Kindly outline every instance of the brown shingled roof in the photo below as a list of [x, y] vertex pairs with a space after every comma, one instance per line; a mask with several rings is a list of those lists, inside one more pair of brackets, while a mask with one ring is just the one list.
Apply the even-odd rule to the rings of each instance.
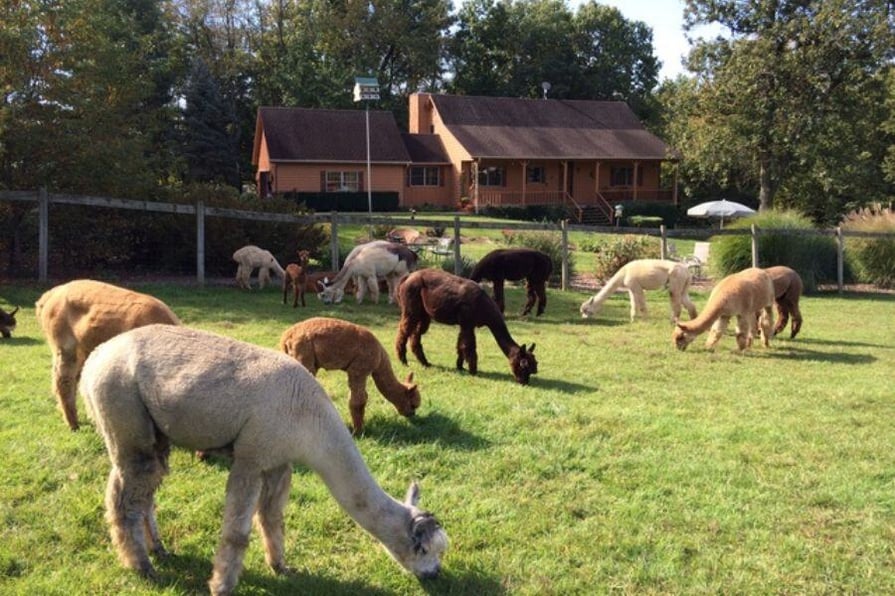
[[450, 160], [438, 135], [430, 134], [420, 134], [402, 133], [403, 140], [413, 163], [430, 164], [449, 164]]
[[[366, 162], [366, 133], [365, 112], [361, 110], [345, 110], [261, 107], [258, 111], [258, 119], [263, 128], [271, 161], [351, 162]], [[409, 163], [410, 158], [392, 112], [370, 110], [370, 160], [375, 163]]]
[[442, 95], [431, 95], [432, 102], [445, 125], [472, 156], [480, 158], [579, 159], [674, 159], [678, 157], [672, 148], [644, 128], [630, 108], [623, 102], [568, 100], [548, 100]]

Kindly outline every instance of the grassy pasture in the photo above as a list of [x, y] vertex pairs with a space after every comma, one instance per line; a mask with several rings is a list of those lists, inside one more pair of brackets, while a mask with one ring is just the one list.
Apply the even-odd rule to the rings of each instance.
[[[253, 533], [238, 594], [508, 594], [895, 593], [895, 298], [890, 295], [817, 295], [803, 298], [804, 327], [800, 337], [738, 355], [733, 337], [724, 338], [715, 353], [705, 351], [701, 337], [684, 353], [672, 349], [666, 293], [647, 293], [652, 318], [629, 324], [627, 295], [612, 297], [596, 320], [580, 320], [577, 309], [586, 294], [551, 290], [544, 317], [519, 319], [523, 291], [508, 290], [508, 326], [518, 343], [536, 342], [540, 371], [528, 388], [514, 384], [506, 362], [487, 330], [478, 330], [479, 376], [454, 371], [456, 329], [434, 324], [423, 341], [433, 368], [410, 364], [421, 386], [423, 404], [415, 420], [404, 419], [370, 386], [366, 435], [356, 441], [374, 476], [391, 495], [401, 498], [411, 478], [422, 482], [422, 504], [438, 515], [452, 540], [441, 578], [421, 583], [406, 573], [338, 508], [318, 477], [297, 466], [287, 513], [287, 560], [298, 572], [279, 578], [266, 569], [257, 532]], [[90, 422], [73, 434], [65, 425], [50, 393], [50, 354], [33, 317], [33, 303], [45, 287], [3, 285], [0, 306], [22, 305], [13, 339], [0, 341], [4, 375], [0, 387], [0, 594], [188, 594], [204, 592], [220, 527], [227, 464], [200, 462], [183, 449], [172, 452], [170, 473], [157, 495], [160, 529], [172, 556], [158, 563], [161, 585], [149, 584], [121, 567], [112, 551], [102, 509], [109, 464], [102, 441]], [[135, 287], [165, 300], [188, 325], [274, 348], [282, 331], [301, 318], [318, 315], [340, 317], [368, 326], [392, 353], [398, 309], [384, 304], [323, 306], [312, 296], [306, 309], [282, 306], [278, 290], [243, 292], [234, 288], [152, 284]], [[347, 389], [344, 372], [323, 370], [318, 377], [347, 423]], [[701, 309], [708, 295], [697, 292], [693, 299]], [[396, 373], [404, 377], [409, 369], [395, 362]]]

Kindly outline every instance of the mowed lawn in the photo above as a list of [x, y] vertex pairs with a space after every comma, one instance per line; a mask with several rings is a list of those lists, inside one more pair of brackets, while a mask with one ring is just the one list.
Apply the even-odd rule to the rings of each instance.
[[[265, 565], [259, 535], [254, 531], [238, 594], [768, 594], [895, 594], [895, 296], [880, 294], [822, 294], [803, 298], [804, 327], [796, 340], [781, 338], [740, 355], [730, 335], [710, 354], [702, 336], [684, 353], [672, 348], [666, 292], [647, 293], [651, 318], [629, 324], [627, 294], [612, 297], [596, 319], [581, 320], [577, 308], [587, 294], [552, 290], [544, 317], [519, 318], [524, 292], [509, 289], [508, 326], [517, 343], [535, 343], [540, 368], [529, 387], [514, 384], [506, 361], [486, 329], [478, 330], [479, 376], [454, 370], [456, 328], [434, 324], [422, 341], [433, 367], [393, 365], [401, 378], [414, 371], [424, 399], [416, 419], [404, 419], [370, 386], [366, 434], [356, 442], [375, 478], [391, 494], [401, 499], [411, 479], [422, 483], [422, 504], [437, 515], [452, 540], [440, 579], [421, 582], [404, 572], [373, 539], [340, 510], [318, 477], [297, 465], [287, 512], [287, 560], [297, 571], [287, 578], [273, 575]], [[172, 452], [170, 474], [156, 496], [161, 533], [173, 555], [157, 564], [161, 582], [153, 585], [119, 566], [102, 513], [109, 464], [102, 441], [90, 421], [74, 434], [66, 427], [50, 393], [51, 356], [33, 316], [33, 303], [46, 287], [4, 285], [0, 289], [0, 306], [22, 305], [13, 339], [0, 340], [0, 453], [0, 594], [191, 594], [204, 592], [219, 535], [227, 463], [202, 463], [184, 449]], [[311, 295], [307, 309], [283, 306], [278, 288], [248, 292], [229, 287], [154, 284], [133, 287], [165, 300], [188, 325], [274, 348], [282, 332], [297, 320], [316, 315], [341, 317], [369, 327], [393, 355], [398, 308], [385, 304], [323, 306]], [[318, 376], [347, 425], [347, 388], [344, 372], [324, 371]], [[695, 291], [694, 300], [701, 309], [708, 294]]]

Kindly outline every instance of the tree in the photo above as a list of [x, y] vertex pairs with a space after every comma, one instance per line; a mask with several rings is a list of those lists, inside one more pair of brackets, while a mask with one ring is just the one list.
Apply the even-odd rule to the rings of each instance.
[[[713, 176], [735, 162], [735, 173], [757, 189], [761, 209], [772, 207], [778, 194], [785, 204], [813, 212], [817, 218], [829, 217], [830, 209], [847, 202], [869, 200], [878, 195], [883, 146], [878, 132], [884, 92], [880, 76], [893, 56], [892, 13], [884, 0], [828, 0], [819, 3], [800, 0], [758, 0], [747, 3], [731, 0], [688, 0], [685, 12], [686, 27], [715, 22], [726, 27], [730, 35], [698, 43], [689, 54], [689, 69], [696, 74], [696, 85], [689, 97], [695, 106], [685, 114], [670, 116], [678, 122], [670, 139], [686, 156], [707, 160], [698, 170], [703, 175]], [[821, 209], [812, 194], [826, 193]]]

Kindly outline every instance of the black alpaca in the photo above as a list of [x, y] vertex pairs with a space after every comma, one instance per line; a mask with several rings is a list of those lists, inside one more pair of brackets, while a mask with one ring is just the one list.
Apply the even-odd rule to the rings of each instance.
[[537, 373], [537, 363], [533, 354], [534, 344], [529, 348], [517, 344], [510, 335], [502, 315], [493, 300], [475, 282], [435, 269], [424, 269], [412, 273], [401, 282], [397, 293], [401, 314], [396, 343], [396, 352], [402, 363], [407, 364], [406, 345], [409, 339], [412, 352], [423, 365], [428, 367], [429, 363], [424, 353], [421, 338], [427, 331], [432, 320], [449, 325], [460, 325], [460, 330], [457, 342], [457, 368], [462, 370], [464, 361], [468, 364], [470, 374], [477, 374], [477, 360], [475, 327], [487, 326], [508, 360], [515, 379], [519, 384], [527, 384], [531, 375]]
[[470, 275], [470, 279], [477, 283], [485, 279], [492, 281], [495, 301], [498, 305], [501, 313], [505, 311], [504, 288], [505, 280], [516, 281], [526, 279], [527, 301], [521, 315], [529, 315], [536, 299], [538, 303], [537, 312], [538, 317], [544, 312], [546, 305], [546, 284], [552, 272], [552, 260], [548, 255], [536, 250], [525, 248], [510, 248], [491, 251], [478, 262]]

